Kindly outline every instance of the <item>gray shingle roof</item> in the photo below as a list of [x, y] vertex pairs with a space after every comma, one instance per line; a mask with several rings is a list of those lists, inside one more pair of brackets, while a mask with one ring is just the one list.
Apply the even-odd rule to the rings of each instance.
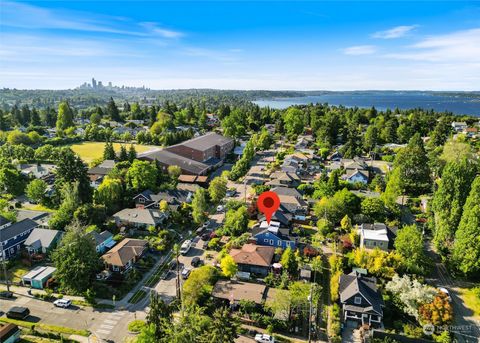
[[[371, 304], [372, 310], [380, 314], [384, 313], [382, 310], [383, 300], [376, 286], [374, 278], [368, 278], [361, 275], [354, 271], [347, 275], [343, 274], [340, 276], [339, 285], [340, 302], [345, 303], [349, 299], [356, 295], [360, 294]], [[365, 307], [361, 307], [362, 309]]]
[[30, 234], [24, 244], [27, 246], [31, 246], [37, 248], [43, 247], [48, 248], [57, 237], [62, 234], [60, 231], [47, 229], [35, 228]]
[[210, 132], [204, 135], [194, 138], [178, 144], [177, 145], [185, 146], [191, 148], [202, 151], [208, 150], [212, 147], [217, 146], [221, 146], [229, 143], [233, 140], [230, 138], [228, 138], [213, 132]]
[[0, 215], [0, 226], [2, 226], [10, 222], [9, 220], [8, 220], [4, 217]]
[[91, 231], [89, 234], [93, 239], [95, 243], [97, 246], [101, 244], [111, 237], [113, 237], [113, 234], [110, 232], [106, 230], [99, 233], [96, 231]]

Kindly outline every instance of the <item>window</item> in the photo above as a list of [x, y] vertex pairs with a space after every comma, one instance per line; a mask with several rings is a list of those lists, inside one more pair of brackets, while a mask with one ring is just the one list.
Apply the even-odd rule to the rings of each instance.
[[354, 301], [354, 302], [356, 305], [360, 305], [362, 302], [362, 298], [358, 296], [355, 296]]
[[281, 241], [279, 241], [281, 240], [277, 241], [277, 245], [280, 246], [281, 246]]
[[264, 239], [264, 242], [268, 243], [269, 240], [268, 239]]
[[142, 197], [139, 198], [139, 203], [145, 203], [145, 199]]
[[270, 240], [270, 245], [274, 245], [274, 241], [272, 240]]
[[377, 244], [378, 243], [374, 241], [373, 244], [373, 246], [376, 246]]

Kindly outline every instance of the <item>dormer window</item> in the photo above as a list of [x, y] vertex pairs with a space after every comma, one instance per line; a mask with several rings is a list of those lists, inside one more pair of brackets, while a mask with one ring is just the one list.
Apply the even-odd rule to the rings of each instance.
[[139, 198], [139, 203], [145, 203], [145, 199], [142, 197]]
[[358, 296], [355, 296], [354, 300], [354, 304], [357, 305], [361, 305], [362, 301], [362, 298]]

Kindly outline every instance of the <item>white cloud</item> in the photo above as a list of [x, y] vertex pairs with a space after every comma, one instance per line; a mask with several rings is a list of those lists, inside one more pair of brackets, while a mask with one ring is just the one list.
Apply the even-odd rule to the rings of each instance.
[[163, 28], [158, 26], [158, 24], [153, 22], [144, 22], [140, 23], [140, 25], [148, 30], [148, 32], [161, 36], [165, 38], [178, 38], [184, 36], [184, 33]]
[[374, 54], [377, 50], [375, 46], [371, 45], [361, 45], [357, 46], [353, 46], [343, 49], [343, 53], [347, 55], [369, 55]]
[[431, 36], [424, 39], [412, 45], [406, 47], [403, 51], [387, 54], [386, 57], [409, 60], [448, 63], [454, 62], [459, 64], [470, 63], [480, 63], [480, 28], [474, 28], [474, 29], [459, 31], [447, 34]]
[[404, 25], [402, 26], [398, 26], [384, 31], [380, 31], [376, 32], [372, 35], [373, 38], [390, 39], [400, 38], [405, 36], [410, 32], [415, 29], [418, 25]]

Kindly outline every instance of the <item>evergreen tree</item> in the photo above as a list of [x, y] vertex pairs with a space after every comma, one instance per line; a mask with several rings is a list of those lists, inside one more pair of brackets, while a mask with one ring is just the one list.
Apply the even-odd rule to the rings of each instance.
[[206, 214], [207, 209], [206, 196], [206, 190], [202, 188], [200, 188], [195, 191], [194, 197], [192, 201], [192, 215], [194, 220], [196, 224], [200, 224], [204, 222], [207, 218], [205, 212]]
[[116, 158], [116, 154], [114, 150], [113, 145], [111, 142], [106, 142], [105, 147], [104, 145], [103, 159], [106, 160], [115, 160]]
[[42, 124], [41, 123], [40, 116], [38, 112], [35, 108], [31, 111], [30, 124], [34, 126], [38, 126]]
[[70, 127], [74, 126], [73, 117], [73, 112], [69, 105], [67, 101], [62, 101], [59, 105], [57, 118], [56, 125], [57, 130], [62, 131]]
[[137, 157], [137, 153], [133, 144], [131, 144], [128, 153], [128, 161], [132, 163]]
[[109, 116], [111, 120], [119, 122], [121, 121], [121, 119], [119, 111], [112, 97], [111, 97], [108, 103], [107, 104], [106, 112], [108, 116]]
[[455, 234], [455, 240], [453, 250], [453, 258], [456, 268], [466, 275], [478, 275], [480, 272], [480, 176], [477, 176], [471, 186], [471, 190], [463, 208], [463, 212], [458, 229]]
[[220, 342], [225, 343], [234, 343], [238, 335], [238, 331], [240, 326], [238, 320], [225, 308], [217, 308], [213, 314], [213, 319], [210, 324], [209, 330], [206, 331], [204, 337], [202, 341], [206, 343], [216, 343]]
[[121, 145], [119, 156], [119, 161], [127, 161], [129, 160], [129, 156], [126, 147], [123, 145]]
[[462, 211], [476, 173], [476, 165], [465, 158], [460, 161], [453, 161], [446, 164], [438, 188], [433, 197], [432, 206], [435, 221], [434, 242], [441, 252], [445, 253], [451, 248], [454, 237], [462, 216]]
[[154, 336], [157, 341], [162, 339], [165, 335], [164, 326], [171, 321], [172, 317], [172, 311], [169, 305], [164, 302], [158, 294], [157, 292], [153, 291], [150, 294], [150, 309], [147, 315], [147, 324], [154, 326]]

